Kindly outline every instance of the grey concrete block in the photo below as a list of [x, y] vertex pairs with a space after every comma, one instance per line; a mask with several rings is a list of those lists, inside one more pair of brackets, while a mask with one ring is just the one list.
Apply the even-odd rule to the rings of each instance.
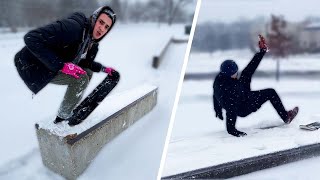
[[68, 179], [75, 179], [82, 174], [105, 144], [111, 141], [115, 137], [129, 127], [138, 120], [153, 109], [157, 102], [157, 89], [155, 89], [136, 100], [127, 106], [116, 112], [105, 120], [101, 121], [85, 131], [79, 134], [72, 134], [65, 137], [62, 137], [52, 133], [49, 130], [40, 128], [41, 127], [36, 123], [36, 131], [43, 163], [46, 167]]

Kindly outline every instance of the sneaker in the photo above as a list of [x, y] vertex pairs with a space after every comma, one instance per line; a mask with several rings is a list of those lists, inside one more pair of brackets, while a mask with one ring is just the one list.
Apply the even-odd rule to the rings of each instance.
[[299, 109], [300, 108], [296, 107], [292, 110], [289, 110], [288, 112], [288, 116], [286, 122], [284, 123], [290, 124], [294, 118], [295, 118], [298, 113]]
[[60, 118], [58, 115], [54, 121], [54, 124], [56, 124], [61, 122], [65, 120], [66, 119]]

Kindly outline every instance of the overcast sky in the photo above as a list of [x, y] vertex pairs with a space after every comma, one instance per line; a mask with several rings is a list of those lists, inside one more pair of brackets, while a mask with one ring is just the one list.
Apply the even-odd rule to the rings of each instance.
[[316, 16], [320, 17], [320, 0], [202, 0], [201, 8], [198, 19], [198, 24], [205, 21], [209, 21], [232, 22], [238, 20], [241, 18], [252, 19], [258, 16], [270, 17], [271, 12], [276, 15], [283, 14], [287, 20], [292, 21], [300, 21], [304, 19], [309, 16]]

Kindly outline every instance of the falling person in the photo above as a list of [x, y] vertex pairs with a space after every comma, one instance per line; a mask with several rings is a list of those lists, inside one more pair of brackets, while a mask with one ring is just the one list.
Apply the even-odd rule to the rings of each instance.
[[257, 68], [266, 52], [268, 51], [268, 47], [263, 37], [259, 35], [260, 40], [258, 44], [261, 52], [256, 53], [252, 59], [242, 72], [238, 79], [238, 67], [236, 63], [232, 60], [226, 60], [221, 64], [220, 69], [220, 73], [216, 77], [213, 84], [213, 91], [214, 89], [213, 100], [214, 108], [216, 115], [219, 119], [223, 120], [222, 109], [226, 109], [226, 122], [227, 132], [232, 135], [238, 137], [247, 135], [247, 134], [236, 129], [236, 123], [237, 117], [245, 117], [252, 113], [257, 111], [265, 102], [270, 101], [273, 106], [283, 121], [288, 124], [292, 122], [299, 110], [298, 106], [291, 110], [287, 111], [284, 107], [280, 98], [275, 90], [271, 88], [254, 91], [252, 91], [250, 86], [253, 74]]

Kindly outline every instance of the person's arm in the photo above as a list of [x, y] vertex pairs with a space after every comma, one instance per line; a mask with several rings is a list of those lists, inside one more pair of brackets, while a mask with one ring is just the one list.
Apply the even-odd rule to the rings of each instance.
[[67, 60], [62, 59], [52, 50], [61, 47], [65, 47], [73, 43], [82, 39], [83, 33], [83, 29], [84, 25], [80, 23], [85, 22], [85, 15], [81, 13], [74, 13], [71, 17], [61, 20], [55, 22], [50, 24], [43, 27], [38, 28], [29, 32], [24, 36], [24, 40], [27, 48], [31, 51], [33, 55], [43, 63], [46, 67], [52, 71], [58, 71], [62, 69], [64, 65], [64, 62], [71, 62], [73, 59]]
[[95, 58], [98, 51], [98, 43], [93, 43], [89, 50], [88, 50], [87, 54], [86, 59], [81, 60], [79, 64], [79, 66], [90, 69], [91, 70], [94, 72], [98, 72], [102, 71], [103, 65], [99, 63], [94, 61]]
[[235, 126], [236, 124], [237, 116], [239, 109], [238, 110], [239, 104], [239, 98], [236, 93], [231, 90], [228, 94], [228, 98], [227, 102], [228, 104], [226, 108], [226, 124], [228, 133], [234, 136], [241, 137], [239, 136], [244, 136], [247, 134], [243, 132], [237, 130]]
[[215, 96], [213, 94], [213, 99], [214, 109], [216, 114], [216, 118], [217, 117], [222, 120], [223, 120], [222, 109], [222, 108]]
[[235, 111], [232, 110], [234, 109], [228, 109], [226, 112], [226, 125], [228, 133], [233, 135], [237, 131], [235, 126], [237, 118], [237, 116], [235, 112]]
[[256, 70], [260, 63], [262, 59], [266, 52], [270, 51], [269, 50], [268, 46], [263, 36], [261, 35], [259, 35], [259, 40], [258, 44], [260, 51], [261, 52], [256, 53], [252, 59], [246, 67], [242, 72], [243, 75], [252, 76]]
[[106, 67], [104, 66], [100, 63], [94, 61], [95, 58], [98, 51], [98, 43], [93, 43], [87, 54], [86, 59], [82, 60], [79, 64], [81, 67], [88, 68], [94, 72], [104, 72], [111, 76], [114, 70], [114, 69], [110, 67]]
[[257, 53], [256, 53], [252, 59], [242, 72], [241, 76], [242, 75], [252, 76], [256, 70], [260, 63], [265, 53], [265, 51], [261, 51]]

